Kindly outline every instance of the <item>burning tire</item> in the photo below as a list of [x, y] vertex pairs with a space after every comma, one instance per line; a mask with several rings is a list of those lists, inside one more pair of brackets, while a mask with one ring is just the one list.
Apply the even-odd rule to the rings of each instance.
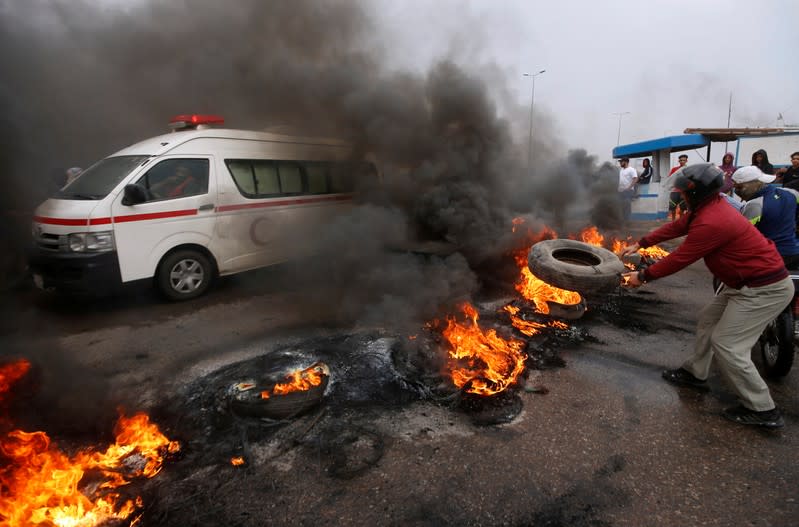
[[169, 253], [161, 262], [156, 273], [156, 284], [164, 296], [173, 301], [182, 301], [195, 298], [203, 294], [209, 288], [213, 275], [214, 269], [208, 257], [196, 250], [190, 249], [185, 249]]
[[555, 239], [538, 242], [532, 247], [528, 256], [528, 266], [531, 272], [542, 280], [558, 288], [577, 292], [585, 296], [608, 293], [620, 286], [621, 275], [626, 269], [619, 258], [611, 251], [579, 241], [566, 239]]
[[[276, 384], [260, 386], [254, 381], [246, 381], [235, 384], [230, 390], [230, 400], [231, 408], [236, 414], [246, 417], [252, 417], [276, 419], [288, 419], [302, 414], [315, 407], [321, 403], [329, 381], [330, 371], [326, 364], [317, 363], [301, 371], [297, 370], [294, 376], [288, 376], [286, 380], [293, 378], [299, 382], [292, 386], [285, 384]], [[304, 383], [309, 374], [317, 384]], [[283, 390], [275, 390], [278, 386], [283, 386]]]

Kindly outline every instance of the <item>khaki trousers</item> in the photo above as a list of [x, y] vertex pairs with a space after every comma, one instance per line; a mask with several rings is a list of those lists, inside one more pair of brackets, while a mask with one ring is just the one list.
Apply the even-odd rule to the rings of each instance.
[[787, 306], [794, 294], [794, 287], [790, 277], [776, 283], [761, 287], [735, 289], [724, 286], [711, 302], [701, 310], [697, 325], [694, 355], [681, 366], [699, 379], [707, 379], [712, 359], [715, 355], [721, 371], [731, 384], [744, 407], [757, 411], [772, 410], [775, 406], [767, 386], [759, 374], [751, 359], [751, 350], [766, 326], [771, 321]]

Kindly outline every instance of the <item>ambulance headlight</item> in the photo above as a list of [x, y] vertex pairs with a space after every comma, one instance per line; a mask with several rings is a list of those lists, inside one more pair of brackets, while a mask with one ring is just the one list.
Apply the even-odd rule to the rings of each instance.
[[105, 252], [114, 250], [114, 240], [112, 231], [105, 231], [101, 232], [73, 233], [68, 236], [68, 246], [70, 251], [75, 252]]

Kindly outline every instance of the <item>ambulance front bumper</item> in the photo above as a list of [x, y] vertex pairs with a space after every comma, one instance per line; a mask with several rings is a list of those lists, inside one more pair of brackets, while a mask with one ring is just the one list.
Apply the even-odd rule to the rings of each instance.
[[121, 277], [116, 250], [99, 253], [74, 253], [50, 251], [37, 248], [32, 248], [29, 254], [29, 265], [33, 278], [34, 283], [39, 289], [67, 292], [97, 294], [112, 290], [121, 285]]

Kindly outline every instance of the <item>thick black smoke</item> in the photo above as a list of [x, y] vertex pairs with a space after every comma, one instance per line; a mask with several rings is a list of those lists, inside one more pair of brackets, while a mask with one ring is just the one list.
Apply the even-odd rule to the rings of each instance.
[[[3, 180], [14, 193], [3, 193], [3, 209], [22, 216], [57, 186], [53, 174], [60, 175], [67, 166], [83, 166], [135, 141], [164, 132], [168, 118], [179, 113], [219, 113], [230, 127], [256, 129], [279, 125], [311, 134], [349, 138], [361, 152], [378, 158], [383, 176], [381, 188], [366, 189], [354, 214], [316, 237], [327, 254], [302, 271], [303, 276], [331, 277], [345, 319], [421, 320], [434, 315], [441, 305], [471, 295], [480, 285], [475, 271], [520, 243], [509, 231], [514, 216], [566, 225], [572, 214], [584, 214], [596, 160], [579, 151], [562, 160], [550, 146], [554, 141], [537, 133], [535, 168], [527, 171], [525, 149], [514, 142], [510, 124], [501, 118], [483, 80], [445, 57], [423, 75], [387, 70], [390, 58], [366, 7], [354, 1], [325, 2], [319, 1], [268, 2], [241, 0], [232, 5], [202, 0], [98, 7], [94, 1], [54, 0], [47, 2], [3, 2], [0, 11], [2, 146]], [[449, 258], [431, 258], [395, 249], [422, 240], [444, 240], [458, 249]], [[331, 301], [315, 288], [314, 303]]]
[[[506, 252], [526, 243], [511, 232], [511, 220], [521, 215], [532, 229], [548, 224], [560, 229], [592, 208], [587, 199], [598, 182], [595, 159], [578, 150], [565, 157], [540, 117], [534, 145], [534, 167], [527, 167], [527, 138], [517, 144], [510, 130], [527, 128], [502, 119], [481, 76], [444, 57], [424, 74], [392, 71], [383, 66], [392, 62], [368, 11], [369, 3], [298, 0], [286, 1], [238, 0], [232, 3], [203, 0], [104, 4], [86, 0], [0, 1], [0, 179], [0, 291], [9, 284], [3, 272], [18, 266], [34, 206], [62, 185], [65, 168], [87, 165], [129, 144], [165, 132], [168, 118], [181, 113], [221, 113], [230, 128], [257, 129], [280, 127], [312, 135], [348, 138], [360, 153], [376, 158], [383, 176], [380, 186], [363, 184], [353, 214], [338, 219], [323, 231], [296, 238], [313, 242], [317, 257], [292, 266], [298, 283], [306, 284], [305, 303], [336, 307], [341, 324], [359, 322], [405, 329], [451, 309], [454, 301], [471, 297], [488, 277], [502, 275], [502, 266], [515, 265]], [[31, 415], [86, 431], [109, 421], [115, 406], [127, 402], [106, 397], [112, 387], [55, 347], [32, 350], [24, 344], [1, 355], [27, 355], [36, 366], [43, 391], [31, 404]], [[5, 298], [7, 322], [13, 326], [13, 298]], [[440, 242], [435, 251], [419, 251], [420, 242]], [[526, 122], [528, 114], [519, 107], [511, 113]], [[508, 93], [507, 88], [492, 86], [494, 93]]]
[[7, 407], [0, 403], [0, 436], [7, 431], [4, 427], [10, 423], [25, 430], [46, 430], [51, 434], [85, 435], [91, 437], [103, 437], [111, 432], [107, 425], [116, 419], [118, 408], [135, 408], [133, 395], [114, 390], [108, 381], [100, 376], [89, 374], [87, 367], [66, 354], [55, 345], [17, 341], [8, 339], [2, 334], [3, 346], [0, 350], [0, 367], [4, 367], [23, 358], [31, 364], [30, 370], [16, 383], [12, 385], [10, 393], [4, 394], [9, 403]]

